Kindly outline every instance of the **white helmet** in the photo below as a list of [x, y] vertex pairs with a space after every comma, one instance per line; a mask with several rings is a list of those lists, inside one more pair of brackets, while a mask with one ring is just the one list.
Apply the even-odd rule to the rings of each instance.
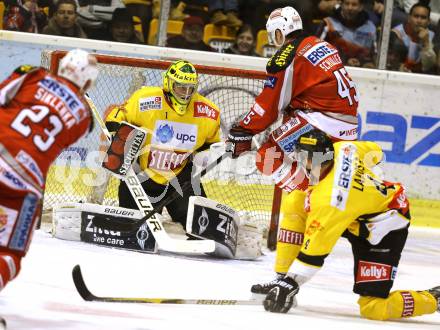
[[[289, 33], [299, 30], [302, 30], [303, 28], [302, 20], [299, 14], [293, 7], [287, 6], [287, 7], [275, 9], [270, 15], [266, 24], [266, 29], [268, 33], [269, 42], [275, 46], [280, 47], [284, 44], [285, 38]], [[276, 41], [275, 34], [278, 29], [283, 36], [283, 40], [281, 44], [277, 44]]]
[[[96, 58], [85, 51], [80, 49], [75, 49], [70, 51], [61, 59], [60, 64], [58, 70], [58, 75], [70, 81], [76, 85], [81, 89], [88, 88], [93, 85], [98, 75], [97, 63]], [[87, 86], [87, 84], [90, 80], [90, 82]]]

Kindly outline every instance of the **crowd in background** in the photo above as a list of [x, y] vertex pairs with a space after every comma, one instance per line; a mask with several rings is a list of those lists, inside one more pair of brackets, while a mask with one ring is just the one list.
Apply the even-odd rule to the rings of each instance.
[[[181, 33], [168, 36], [167, 47], [182, 48], [206, 51], [219, 51], [227, 53], [254, 56], [267, 56], [271, 54], [256, 50], [258, 32], [265, 29], [265, 24], [269, 14], [273, 9], [290, 5], [299, 11], [303, 19], [304, 29], [307, 34], [315, 35], [335, 45], [341, 52], [345, 65], [369, 68], [377, 68], [378, 43], [384, 9], [384, 0], [200, 0], [184, 1], [172, 0], [169, 15], [169, 20], [182, 22]], [[152, 20], [159, 18], [161, 4], [159, 0], [0, 0], [4, 2], [3, 29], [18, 31], [131, 43], [148, 44]], [[387, 69], [409, 72], [436, 74], [440, 74], [440, 0], [395, 0], [392, 16], [392, 28], [387, 59]], [[235, 39], [223, 47], [219, 47], [204, 40], [205, 28], [209, 23], [217, 27], [225, 26]]]

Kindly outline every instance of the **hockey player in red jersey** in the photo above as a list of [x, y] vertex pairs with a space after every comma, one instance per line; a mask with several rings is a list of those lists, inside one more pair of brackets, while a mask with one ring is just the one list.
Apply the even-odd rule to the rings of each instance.
[[[306, 216], [304, 210], [305, 189], [308, 185], [308, 178], [291, 157], [294, 144], [299, 136], [315, 128], [325, 132], [335, 141], [344, 140], [355, 140], [357, 136], [357, 119], [358, 97], [355, 85], [342, 63], [337, 49], [332, 45], [314, 36], [304, 35], [301, 17], [293, 7], [285, 7], [274, 10], [270, 15], [266, 26], [270, 42], [280, 48], [267, 63], [267, 78], [263, 89], [250, 110], [242, 120], [231, 128], [227, 139], [234, 158], [251, 148], [252, 137], [266, 129], [277, 120], [279, 115], [283, 114], [283, 124], [272, 132], [268, 140], [259, 148], [256, 161], [257, 166], [262, 173], [271, 176], [277, 186], [290, 193], [283, 199], [281, 210], [282, 216], [278, 238], [275, 271], [280, 274], [285, 274], [298, 254], [304, 235]], [[273, 285], [269, 284], [253, 286], [252, 292], [266, 294]]]
[[82, 50], [77, 49], [68, 52], [65, 57], [61, 60], [57, 75], [51, 74], [42, 68], [23, 65], [18, 68], [4, 81], [0, 83], [0, 290], [19, 273], [21, 258], [26, 254], [34, 229], [39, 217], [45, 181], [49, 166], [64, 149], [88, 133], [92, 127], [92, 115], [88, 105], [83, 97], [84, 92], [95, 82], [98, 72], [96, 58]]

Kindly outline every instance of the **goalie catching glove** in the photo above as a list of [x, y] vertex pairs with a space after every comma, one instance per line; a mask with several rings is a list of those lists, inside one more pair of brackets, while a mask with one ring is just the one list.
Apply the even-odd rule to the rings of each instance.
[[237, 158], [241, 154], [247, 151], [251, 150], [252, 143], [252, 139], [254, 134], [246, 129], [239, 126], [233, 126], [230, 130], [226, 141], [227, 151], [232, 152], [232, 158]]
[[263, 303], [265, 310], [267, 311], [279, 313], [287, 313], [292, 306], [296, 307], [296, 300], [295, 296], [299, 291], [299, 285], [292, 277], [287, 276], [283, 278], [273, 281], [274, 287], [270, 290], [265, 299]]

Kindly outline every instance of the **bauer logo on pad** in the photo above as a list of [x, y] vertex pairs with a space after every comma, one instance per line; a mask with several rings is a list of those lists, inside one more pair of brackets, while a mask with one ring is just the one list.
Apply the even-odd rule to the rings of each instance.
[[146, 132], [140, 128], [129, 124], [125, 122], [121, 122], [120, 127], [113, 138], [110, 146], [107, 151], [107, 155], [103, 162], [103, 167], [120, 177], [125, 177], [135, 160], [136, 160], [146, 138]]

